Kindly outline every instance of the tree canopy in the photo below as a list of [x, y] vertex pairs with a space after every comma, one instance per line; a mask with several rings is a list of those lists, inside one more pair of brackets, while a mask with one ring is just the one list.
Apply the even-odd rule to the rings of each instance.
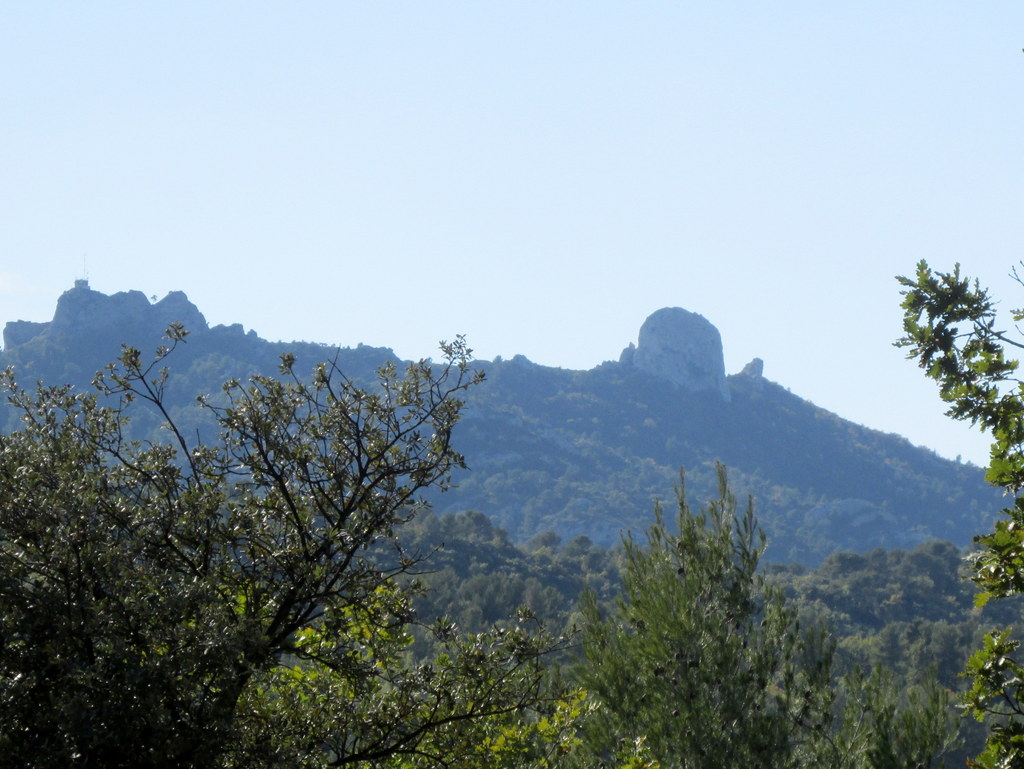
[[879, 668], [866, 677], [857, 670], [837, 683], [833, 669], [834, 644], [820, 625], [802, 629], [784, 594], [757, 570], [765, 544], [750, 502], [741, 514], [720, 466], [720, 494], [702, 508], [692, 509], [680, 487], [675, 534], [668, 528], [660, 510], [643, 546], [630, 537], [625, 538], [624, 596], [606, 613], [591, 594], [582, 602], [584, 662], [576, 669], [579, 680], [601, 705], [584, 726], [587, 744], [598, 758], [615, 756], [619, 750], [641, 744], [663, 769], [697, 769], [701, 767], [871, 769], [939, 766], [957, 738], [947, 694], [932, 679], [899, 692], [891, 675]]
[[[676, 535], [658, 514], [644, 546], [627, 537], [621, 550], [625, 597], [608, 612], [596, 596], [607, 599], [618, 574], [618, 552], [601, 555], [585, 537], [560, 546], [554, 533], [534, 538], [530, 556], [556, 580], [504, 579], [483, 572], [485, 559], [511, 565], [519, 551], [485, 517], [470, 513], [443, 521], [418, 514], [420, 491], [445, 487], [463, 460], [451, 442], [466, 390], [480, 381], [463, 340], [442, 346], [444, 361], [382, 366], [374, 383], [358, 385], [328, 361], [303, 378], [287, 354], [276, 377], [255, 375], [199, 402], [208, 417], [187, 430], [166, 398], [172, 380], [164, 363], [185, 340], [185, 330], [174, 325], [151, 363], [132, 347], [97, 376], [91, 393], [60, 385], [21, 390], [9, 369], [0, 381], [21, 417], [20, 427], [0, 439], [0, 762], [19, 767], [183, 767], [195, 769], [357, 766], [401, 769], [515, 767], [827, 766], [853, 769], [937, 765], [954, 734], [944, 692], [934, 687], [901, 689], [886, 673], [847, 676], [836, 690], [831, 644], [819, 630], [801, 631], [796, 612], [758, 569], [765, 543], [750, 506], [740, 515], [722, 472], [719, 497], [697, 511], [681, 495]], [[528, 609], [500, 622], [515, 595], [550, 609], [558, 602], [553, 583], [568, 591], [585, 576], [598, 588], [582, 606], [584, 663], [562, 681], [552, 659], [569, 650], [570, 637], [551, 637]], [[424, 558], [439, 534], [469, 543], [434, 562], [449, 588], [475, 591], [461, 628], [449, 620], [421, 621]], [[133, 437], [129, 421], [142, 411], [163, 424], [163, 439]], [[561, 624], [573, 610], [565, 606], [553, 613]], [[556, 564], [556, 550], [573, 565]]]
[[[0, 438], [0, 756], [8, 766], [171, 767], [486, 766], [499, 751], [484, 752], [496, 733], [512, 734], [532, 708], [555, 707], [545, 693], [541, 657], [559, 643], [521, 623], [466, 637], [444, 622], [432, 627], [437, 657], [415, 665], [407, 659], [415, 582], [396, 579], [415, 570], [420, 556], [402, 547], [399, 527], [414, 514], [419, 490], [445, 485], [452, 469], [463, 463], [450, 441], [466, 389], [480, 380], [462, 339], [443, 345], [444, 362], [411, 364], [403, 373], [385, 365], [374, 387], [358, 387], [329, 362], [318, 366], [308, 380], [295, 374], [291, 357], [283, 357], [279, 376], [228, 382], [219, 397], [203, 402], [220, 428], [215, 440], [195, 439], [178, 428], [163, 403], [169, 376], [162, 363], [186, 337], [182, 327], [171, 326], [168, 343], [149, 364], [132, 347], [96, 378], [97, 393], [83, 393], [66, 386], [21, 390], [9, 369], [2, 377], [9, 399], [21, 414], [21, 428]], [[141, 407], [157, 410], [168, 433], [164, 442], [132, 441], [125, 436], [131, 414]]]
[[[914, 276], [897, 278], [903, 287], [904, 335], [898, 342], [939, 386], [941, 398], [949, 404], [948, 414], [955, 419], [967, 421], [990, 433], [993, 438], [986, 477], [992, 484], [1002, 487], [1013, 499], [991, 531], [974, 538], [980, 548], [973, 558], [973, 579], [979, 585], [978, 603], [1021, 593], [1024, 588], [1024, 381], [1017, 376], [1019, 350], [1024, 349], [1022, 338], [1002, 328], [995, 304], [985, 288], [961, 274], [959, 264], [949, 273], [935, 272], [922, 259]], [[1019, 644], [1006, 629], [991, 632], [967, 665], [974, 684], [964, 700], [969, 711], [979, 719], [991, 719], [987, 750], [976, 760], [979, 767], [1016, 767], [1024, 762], [1024, 670], [1018, 652]], [[1024, 310], [1012, 310], [1009, 317], [1014, 323], [1024, 320]], [[1020, 284], [1016, 270], [1011, 275]]]

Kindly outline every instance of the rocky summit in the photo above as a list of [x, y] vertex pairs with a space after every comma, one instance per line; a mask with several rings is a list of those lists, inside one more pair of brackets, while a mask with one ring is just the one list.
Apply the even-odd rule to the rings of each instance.
[[90, 288], [88, 280], [75, 280], [74, 287], [64, 292], [58, 300], [53, 319], [48, 322], [15, 321], [6, 323], [3, 333], [4, 350], [10, 351], [42, 336], [82, 337], [89, 338], [105, 335], [131, 342], [141, 332], [148, 337], [161, 334], [170, 323], [181, 323], [192, 333], [207, 331], [208, 325], [200, 310], [180, 291], [172, 291], [159, 301], [152, 304], [141, 291], [134, 290], [107, 295]]
[[728, 400], [729, 394], [726, 378], [721, 337], [717, 328], [702, 316], [678, 307], [661, 308], [649, 316], [640, 329], [638, 345], [630, 344], [619, 358], [621, 362], [666, 380], [690, 392], [716, 392]]

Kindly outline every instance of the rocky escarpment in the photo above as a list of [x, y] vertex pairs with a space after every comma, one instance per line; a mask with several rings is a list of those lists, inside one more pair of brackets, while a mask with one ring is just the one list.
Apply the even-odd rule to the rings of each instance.
[[80, 337], [94, 337], [113, 334], [115, 338], [159, 335], [171, 323], [180, 323], [192, 333], [208, 331], [209, 327], [203, 315], [182, 291], [172, 291], [157, 303], [151, 303], [141, 291], [128, 291], [107, 295], [91, 289], [87, 280], [76, 280], [73, 288], [61, 294], [52, 320], [48, 322], [15, 321], [7, 323], [3, 332], [4, 350], [11, 351], [41, 336]]

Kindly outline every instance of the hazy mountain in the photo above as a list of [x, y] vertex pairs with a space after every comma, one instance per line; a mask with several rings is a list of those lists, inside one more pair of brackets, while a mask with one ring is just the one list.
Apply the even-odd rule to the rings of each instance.
[[[714, 461], [726, 463], [736, 490], [754, 495], [761, 523], [769, 533], [770, 558], [814, 563], [833, 550], [910, 546], [933, 537], [964, 544], [986, 528], [1000, 506], [998, 492], [985, 485], [980, 468], [946, 460], [897, 436], [864, 428], [817, 407], [765, 378], [761, 361], [752, 361], [741, 373], [726, 376], [719, 333], [706, 319], [675, 307], [654, 312], [641, 329], [638, 344], [628, 346], [619, 359], [584, 372], [539, 366], [522, 357], [481, 363], [488, 380], [475, 391], [455, 437], [471, 468], [457, 475], [458, 489], [431, 499], [439, 511], [474, 509], [489, 515], [520, 541], [551, 529], [567, 540], [581, 534], [602, 545], [616, 540], [624, 528], [643, 529], [651, 520], [655, 497], [672, 502], [680, 468], [686, 468], [687, 489], [696, 499], [714, 492]], [[81, 281], [60, 297], [53, 320], [47, 323], [7, 323], [0, 365], [13, 365], [21, 382], [69, 382], [84, 388], [125, 342], [146, 351], [155, 349], [168, 322], [182, 321], [191, 332], [187, 343], [171, 356], [169, 395], [176, 417], [190, 428], [203, 429], [198, 413], [190, 406], [196, 394], [217, 392], [224, 379], [275, 372], [281, 352], [294, 353], [299, 371], [309, 370], [319, 360], [334, 358], [351, 377], [365, 380], [380, 363], [397, 360], [390, 349], [361, 346], [340, 349], [307, 342], [271, 343], [237, 325], [209, 327], [200, 311], [177, 291], [154, 303], [137, 291], [105, 296]], [[156, 418], [138, 425], [141, 431], [156, 429]]]

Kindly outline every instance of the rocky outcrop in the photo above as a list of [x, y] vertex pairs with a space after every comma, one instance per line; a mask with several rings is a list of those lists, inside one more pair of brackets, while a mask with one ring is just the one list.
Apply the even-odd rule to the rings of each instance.
[[762, 378], [763, 376], [764, 364], [762, 359], [758, 358], [754, 358], [740, 371], [740, 375], [755, 378]]
[[[181, 323], [188, 331], [193, 332], [207, 330], [209, 326], [204, 316], [182, 291], [171, 291], [166, 296], [151, 307], [151, 312], [159, 324], [165, 327], [172, 322]], [[238, 325], [240, 329], [242, 324], [231, 324]]]
[[25, 344], [43, 332], [48, 328], [49, 323], [35, 322], [20, 320], [9, 322], [5, 325], [3, 332], [3, 341], [4, 349], [10, 349]]
[[91, 289], [86, 280], [76, 280], [73, 288], [63, 293], [59, 299], [53, 319], [49, 322], [40, 323], [17, 321], [7, 323], [3, 331], [4, 350], [16, 348], [44, 334], [50, 334], [68, 337], [95, 337], [113, 333], [116, 338], [131, 338], [141, 334], [161, 334], [171, 322], [181, 323], [191, 333], [207, 331], [209, 327], [203, 315], [182, 291], [172, 291], [153, 305], [141, 291], [118, 292], [110, 296]]
[[631, 344], [619, 357], [622, 364], [632, 366], [671, 382], [679, 387], [692, 392], [715, 391], [727, 399], [728, 395], [721, 338], [717, 329], [701, 315], [676, 307], [659, 309], [649, 316], [640, 329], [638, 343], [635, 347]]

